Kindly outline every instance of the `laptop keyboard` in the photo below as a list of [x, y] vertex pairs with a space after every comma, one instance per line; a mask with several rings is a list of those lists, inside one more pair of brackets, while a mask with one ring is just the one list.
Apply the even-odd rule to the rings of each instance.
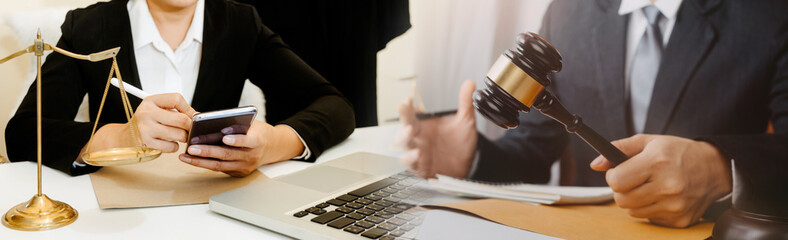
[[366, 238], [390, 240], [400, 238], [411, 238], [408, 233], [417, 228], [423, 220], [421, 210], [416, 208], [424, 196], [420, 196], [422, 185], [426, 182], [407, 171], [399, 173], [357, 189], [337, 197], [295, 213], [293, 217], [310, 219], [313, 223], [323, 225], [353, 234], [358, 234]]

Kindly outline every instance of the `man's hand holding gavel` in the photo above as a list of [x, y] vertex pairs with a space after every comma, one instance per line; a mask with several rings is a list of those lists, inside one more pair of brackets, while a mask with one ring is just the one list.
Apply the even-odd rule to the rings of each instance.
[[589, 164], [595, 171], [606, 171], [606, 181], [615, 193], [614, 198], [617, 205], [622, 208], [628, 209], [631, 216], [641, 218], [647, 218], [654, 224], [672, 227], [686, 227], [698, 221], [710, 204], [731, 192], [732, 187], [730, 159], [720, 152], [712, 145], [706, 142], [665, 135], [647, 135], [641, 134], [612, 142], [618, 148], [631, 158], [611, 169], [610, 163], [601, 155]]

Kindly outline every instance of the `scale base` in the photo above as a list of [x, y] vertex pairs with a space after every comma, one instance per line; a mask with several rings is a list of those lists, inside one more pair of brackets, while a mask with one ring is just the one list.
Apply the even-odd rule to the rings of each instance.
[[78, 216], [78, 212], [67, 204], [62, 202], [51, 199], [44, 194], [37, 194], [28, 201], [15, 206], [4, 215], [2, 222], [6, 227], [17, 230], [28, 231], [40, 231], [53, 229], [65, 226], [74, 222]]

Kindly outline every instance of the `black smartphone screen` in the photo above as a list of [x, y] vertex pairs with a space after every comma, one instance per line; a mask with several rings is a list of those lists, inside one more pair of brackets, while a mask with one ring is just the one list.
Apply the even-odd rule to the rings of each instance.
[[225, 135], [242, 134], [247, 133], [256, 114], [256, 108], [252, 107], [243, 107], [239, 108], [196, 114], [193, 118], [192, 128], [189, 133], [188, 141], [188, 145], [226, 145], [221, 141]]

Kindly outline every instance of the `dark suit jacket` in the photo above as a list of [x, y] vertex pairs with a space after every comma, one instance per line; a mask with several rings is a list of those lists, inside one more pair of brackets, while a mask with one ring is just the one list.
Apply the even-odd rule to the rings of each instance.
[[[349, 103], [335, 88], [295, 55], [277, 35], [264, 26], [253, 7], [226, 0], [206, 0], [201, 62], [192, 107], [201, 112], [237, 107], [245, 79], [249, 79], [264, 91], [266, 102], [266, 120], [272, 124], [286, 124], [294, 128], [304, 139], [312, 152], [311, 162], [327, 148], [345, 139], [354, 129], [353, 111]], [[93, 123], [81, 123], [72, 121], [84, 95], [88, 93], [91, 119], [96, 117], [112, 61], [94, 62], [75, 60], [56, 53], [50, 55], [42, 68], [43, 100], [43, 161], [46, 165], [74, 175], [85, 172], [72, 172], [71, 165], [89, 138]], [[126, 0], [117, 0], [70, 11], [61, 27], [62, 37], [56, 46], [77, 53], [86, 54], [121, 46], [117, 59], [124, 81], [141, 88], [137, 72]], [[35, 86], [31, 86], [19, 109], [7, 126], [6, 133], [9, 157], [11, 161], [36, 160], [35, 139]], [[112, 87], [108, 95], [99, 124], [126, 122], [118, 90]], [[134, 108], [142, 101], [132, 96], [131, 102]]]
[[[709, 141], [733, 159], [738, 170], [751, 170], [752, 180], [766, 186], [764, 192], [779, 190], [788, 195], [788, 181], [780, 180], [788, 166], [788, 41], [788, 3], [783, 1], [694, 0], [684, 0], [677, 14], [677, 21], [664, 53], [656, 81], [644, 133], [672, 135]], [[571, 112], [579, 114], [585, 123], [610, 141], [628, 137], [624, 89], [627, 16], [618, 16], [619, 0], [556, 0], [550, 5], [543, 22], [542, 35], [558, 49], [564, 60], [563, 70], [552, 77], [552, 85], [548, 87]], [[563, 126], [536, 111], [520, 115], [520, 126], [495, 142], [482, 138], [479, 142], [480, 159], [472, 178], [500, 181], [546, 182], [550, 176], [549, 166], [567, 149], [575, 167], [574, 185], [606, 185], [603, 173], [591, 171], [589, 164], [598, 154], [577, 136], [569, 136]], [[775, 134], [765, 134], [769, 120], [773, 123]]]
[[408, 0], [356, 0], [346, 1], [304, 0], [237, 0], [237, 1], [254, 5], [265, 24], [280, 35], [284, 41], [288, 43], [294, 52], [341, 91], [353, 105], [357, 127], [374, 126], [378, 124], [377, 114], [376, 65], [377, 52], [385, 47], [388, 42], [406, 31], [410, 26]]

